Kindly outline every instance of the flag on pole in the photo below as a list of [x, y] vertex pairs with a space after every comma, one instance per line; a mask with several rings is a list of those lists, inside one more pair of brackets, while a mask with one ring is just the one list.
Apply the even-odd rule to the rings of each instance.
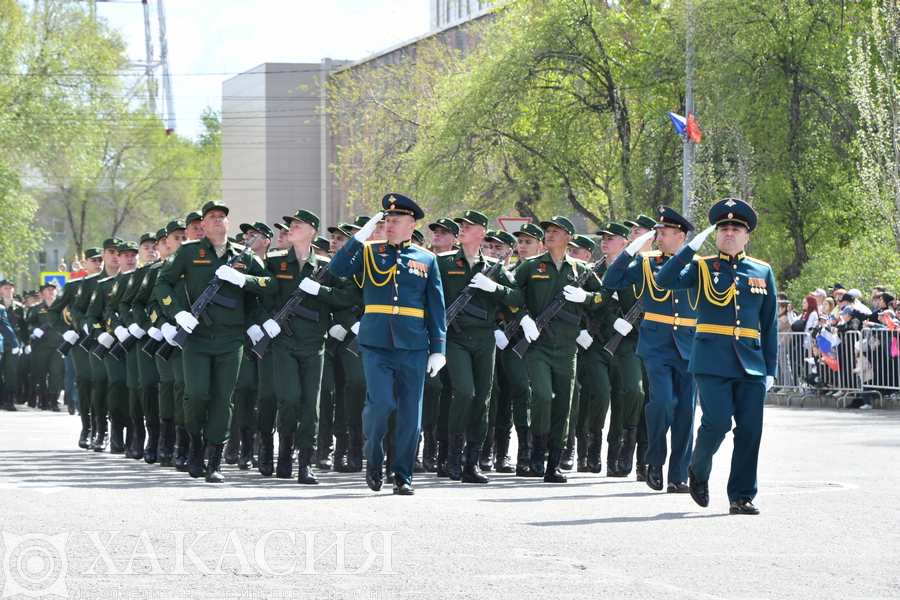
[[696, 143], [700, 143], [702, 136], [698, 126], [690, 111], [687, 118], [672, 112], [667, 112], [672, 122], [676, 133], [681, 136], [685, 136]]

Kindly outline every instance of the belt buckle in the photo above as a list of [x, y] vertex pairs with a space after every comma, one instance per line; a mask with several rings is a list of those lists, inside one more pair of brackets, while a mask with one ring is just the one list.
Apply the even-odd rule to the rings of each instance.
[[742, 330], [741, 327], [737, 326], [735, 328], [734, 326], [733, 334], [735, 338], [739, 338], [741, 335]]
[[676, 316], [674, 319], [673, 323], [676, 327], [677, 326], [681, 324], [681, 317]]
[[392, 314], [396, 315], [397, 314], [399, 313], [400, 309], [400, 307], [398, 306], [393, 306], [392, 309]]

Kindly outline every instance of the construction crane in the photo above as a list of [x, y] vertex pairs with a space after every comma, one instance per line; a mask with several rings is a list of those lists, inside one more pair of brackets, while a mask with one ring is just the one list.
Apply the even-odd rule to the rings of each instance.
[[[132, 68], [141, 70], [146, 80], [148, 95], [148, 105], [151, 112], [162, 119], [168, 136], [174, 132], [176, 121], [173, 94], [168, 59], [168, 48], [166, 34], [166, 26], [164, 0], [153, 0], [157, 6], [157, 26], [159, 42], [159, 55], [155, 54], [153, 39], [150, 0], [140, 0], [143, 10], [146, 58], [142, 61], [138, 60], [133, 60], [129, 63]], [[112, 3], [119, 2], [133, 4], [135, 0], [92, 0], [92, 10], [96, 11], [96, 3]], [[159, 85], [158, 78], [161, 82], [162, 92], [162, 101], [158, 103], [159, 95]]]

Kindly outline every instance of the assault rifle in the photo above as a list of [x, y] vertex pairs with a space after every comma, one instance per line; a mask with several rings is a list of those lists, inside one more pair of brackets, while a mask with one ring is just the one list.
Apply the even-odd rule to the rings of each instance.
[[[468, 306], [477, 289], [468, 284], [450, 306], [446, 310], [446, 321], [448, 330], [451, 326], [457, 333], [461, 331], [457, 321], [461, 313], [464, 312], [480, 319], [484, 320], [488, 318], [488, 314], [486, 310], [472, 306]], [[506, 259], [512, 252], [512, 246], [504, 255], [497, 259], [497, 261], [481, 272], [486, 278], [491, 278], [503, 264]]]
[[[334, 355], [342, 341], [335, 337], [329, 336], [325, 345], [325, 350], [330, 356], [334, 356]], [[352, 314], [359, 320], [364, 312], [364, 306], [361, 298], [351, 309]], [[351, 343], [355, 340], [355, 335], [352, 331], [348, 331], [347, 336], [351, 336]]]
[[[293, 292], [285, 304], [272, 318], [281, 328], [281, 333], [293, 337], [293, 332], [290, 327], [290, 323], [296, 315], [312, 321], [318, 321], [320, 313], [300, 305], [303, 299], [307, 297], [308, 293], [297, 287]], [[263, 337], [252, 348], [252, 352], [262, 359], [272, 339], [263, 331]], [[320, 283], [328, 269], [328, 263], [322, 263], [308, 277]]]
[[[191, 315], [202, 320], [208, 325], [213, 324], [208, 314], [208, 309], [214, 304], [228, 308], [235, 308], [237, 304], [235, 299], [225, 297], [218, 293], [224, 282], [218, 276], [214, 275], [204, 291], [191, 306]], [[232, 267], [242, 259], [258, 235], [254, 235], [245, 241], [243, 250], [226, 261], [226, 266]], [[179, 326], [172, 340], [175, 346], [182, 349], [190, 333]], [[167, 361], [174, 347], [170, 344], [160, 345], [157, 355]]]
[[[633, 306], [629, 310], [624, 317], [624, 320], [633, 326], [642, 316], [644, 311], [643, 306], [643, 298], [637, 300]], [[617, 331], [604, 347], [610, 354], [614, 355], [616, 352], [624, 336]]]
[[[74, 345], [64, 340], [63, 344], [58, 347], [57, 351], [64, 357], [68, 356], [70, 349]], [[85, 339], [90, 340], [90, 336], [82, 331], [84, 330], [79, 330], [80, 334], [79, 338], [75, 343], [83, 347], [83, 343]]]
[[[554, 318], [558, 317], [567, 322], [578, 325], [579, 321], [579, 317], [563, 309], [567, 301], [563, 291], [561, 290], [551, 303], [535, 320], [539, 332], [545, 332], [550, 338], [554, 337], [552, 331], [548, 326]], [[593, 267], [583, 273], [570, 284], [572, 287], [581, 288], [589, 278], [594, 275], [601, 265], [606, 264], [602, 261], [598, 261]], [[531, 343], [524, 336], [523, 339], [516, 344], [513, 350], [520, 358], [524, 358], [524, 355]]]

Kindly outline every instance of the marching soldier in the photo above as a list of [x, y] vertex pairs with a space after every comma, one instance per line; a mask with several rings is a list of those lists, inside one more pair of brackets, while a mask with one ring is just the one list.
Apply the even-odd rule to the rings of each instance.
[[[287, 303], [298, 288], [306, 294], [296, 311], [298, 315], [286, 324], [290, 331], [278, 336], [272, 335], [274, 362], [277, 378], [275, 383], [278, 402], [277, 425], [279, 436], [279, 449], [275, 477], [290, 478], [293, 448], [298, 447], [298, 484], [318, 484], [317, 479], [310, 468], [318, 434], [318, 407], [322, 378], [324, 347], [327, 336], [331, 306], [342, 307], [348, 305], [353, 297], [345, 291], [341, 280], [327, 272], [317, 280], [310, 277], [319, 266], [327, 266], [329, 259], [317, 255], [310, 246], [319, 226], [318, 216], [301, 208], [293, 216], [283, 217], [290, 224], [288, 238], [292, 245], [291, 249], [270, 253], [266, 258], [267, 269], [278, 279], [278, 291], [273, 296], [259, 299], [267, 312], [278, 311]], [[248, 333], [255, 344], [263, 335], [251, 329]], [[278, 324], [270, 319], [269, 326]]]
[[18, 344], [4, 344], [2, 371], [2, 386], [0, 390], [3, 396], [0, 400], [0, 407], [10, 411], [16, 411], [15, 400], [18, 383], [18, 374], [19, 362], [25, 342], [23, 335], [23, 328], [25, 324], [25, 310], [23, 305], [14, 298], [15, 287], [11, 281], [3, 280], [0, 284], [0, 302], [5, 308], [9, 322], [18, 339]]
[[[576, 369], [576, 339], [580, 332], [579, 323], [584, 306], [602, 302], [600, 281], [594, 276], [590, 276], [581, 288], [570, 284], [589, 269], [585, 264], [567, 256], [566, 251], [575, 229], [571, 221], [561, 216], [554, 216], [551, 220], [540, 223], [545, 232], [544, 245], [548, 251], [524, 263], [515, 270], [515, 280], [525, 293], [525, 306], [529, 313], [521, 318], [521, 328], [525, 339], [532, 343], [525, 357], [532, 392], [531, 403], [531, 429], [533, 444], [531, 455], [532, 477], [543, 477], [547, 483], [564, 483], [568, 480], [559, 468], [560, 459], [568, 438], [569, 414]], [[565, 299], [565, 316], [562, 312], [545, 326], [550, 332], [539, 330], [535, 321], [561, 293]], [[545, 470], [544, 447], [550, 448]]]
[[[372, 491], [379, 491], [383, 485], [384, 440], [391, 414], [396, 411], [396, 459], [387, 467], [395, 474], [394, 494], [411, 495], [414, 491], [411, 485], [422, 410], [422, 396], [425, 374], [435, 376], [445, 364], [446, 340], [445, 308], [439, 269], [434, 255], [409, 243], [416, 221], [424, 217], [422, 209], [410, 199], [399, 194], [386, 194], [381, 201], [384, 210], [363, 226], [332, 259], [331, 272], [344, 278], [360, 272], [365, 276], [362, 287], [365, 309], [358, 333], [368, 389], [363, 418], [363, 427], [366, 435], [365, 452], [368, 464], [366, 481]], [[386, 242], [365, 243], [383, 217]]]
[[[205, 204], [202, 211], [203, 240], [182, 243], [177, 252], [168, 258], [157, 279], [155, 293], [167, 316], [188, 334], [182, 353], [185, 381], [185, 424], [191, 438], [188, 471], [194, 479], [205, 475], [207, 482], [216, 483], [225, 481], [220, 471], [222, 455], [229, 432], [232, 407], [232, 395], [237, 379], [243, 344], [245, 297], [246, 293], [271, 294], [277, 291], [277, 281], [265, 268], [261, 260], [249, 252], [231, 266], [226, 263], [243, 250], [227, 240], [229, 208], [222, 201], [210, 201]], [[175, 293], [175, 285], [183, 277], [187, 297], [196, 300], [205, 292], [214, 275], [224, 283], [207, 309], [208, 324], [192, 314], [184, 298]], [[208, 469], [204, 462], [204, 438], [212, 447]], [[254, 315], [256, 323], [267, 321], [261, 310]]]
[[[728, 198], [719, 201], [709, 210], [709, 222], [713, 225], [697, 236], [658, 271], [656, 277], [658, 286], [669, 289], [689, 289], [698, 294], [697, 325], [688, 369], [695, 376], [702, 411], [701, 424], [697, 434], [692, 463], [688, 470], [690, 493], [697, 504], [706, 508], [709, 502], [708, 482], [712, 464], [712, 458], [734, 423], [734, 447], [727, 489], [731, 514], [759, 514], [752, 501], [758, 490], [757, 468], [765, 399], [777, 373], [777, 292], [773, 273], [769, 265], [746, 255], [744, 249], [758, 222], [757, 215], [750, 205], [740, 199]], [[715, 229], [718, 254], [695, 259], [695, 254], [705, 239]]]
[[[640, 289], [639, 297], [643, 298], [645, 311], [636, 353], [643, 359], [649, 381], [649, 400], [645, 409], [648, 440], [646, 459], [648, 466], [646, 484], [657, 492], [663, 489], [663, 467], [667, 454], [667, 435], [671, 429], [672, 450], [669, 462], [667, 492], [688, 493], [687, 474], [693, 442], [693, 420], [696, 398], [694, 383], [688, 369], [696, 322], [696, 312], [687, 291], [666, 291], [657, 286], [655, 274], [683, 246], [686, 235], [694, 230], [694, 225], [670, 206], [658, 206], [656, 228], [640, 235], [618, 257], [603, 279], [605, 287], [617, 289], [633, 285]], [[655, 234], [659, 251], [641, 252], [645, 244], [652, 241]]]
[[[81, 421], [82, 426], [78, 444], [80, 448], [89, 449], [91, 444], [91, 383], [92, 373], [89, 353], [78, 343], [84, 334], [81, 323], [76, 322], [72, 309], [83, 283], [84, 277], [70, 280], [63, 288], [63, 292], [48, 309], [48, 317], [52, 326], [71, 346], [69, 351], [74, 363]], [[86, 273], [85, 277], [96, 275], [102, 270], [101, 248], [92, 247], [85, 250], [84, 268]]]
[[438, 255], [444, 298], [451, 303], [469, 286], [478, 290], [454, 323], [448, 323], [446, 351], [452, 393], [448, 421], [449, 449], [447, 468], [450, 479], [470, 483], [488, 483], [488, 478], [481, 473], [479, 463], [482, 445], [487, 434], [489, 401], [492, 389], [495, 364], [495, 310], [499, 301], [508, 306], [520, 306], [525, 298], [517, 284], [508, 277], [506, 269], [501, 265], [491, 279], [481, 272], [491, 268], [496, 259], [485, 256], [480, 249], [487, 232], [488, 218], [480, 212], [469, 210], [453, 221], [459, 224], [460, 249]]
[[63, 341], [62, 336], [50, 326], [48, 310], [57, 296], [58, 288], [53, 284], [45, 284], [39, 287], [41, 300], [29, 310], [27, 320], [31, 333], [32, 358], [31, 374], [35, 382], [35, 390], [40, 401], [40, 409], [59, 412], [58, 398], [62, 385], [64, 373], [64, 363], [56, 350]]

